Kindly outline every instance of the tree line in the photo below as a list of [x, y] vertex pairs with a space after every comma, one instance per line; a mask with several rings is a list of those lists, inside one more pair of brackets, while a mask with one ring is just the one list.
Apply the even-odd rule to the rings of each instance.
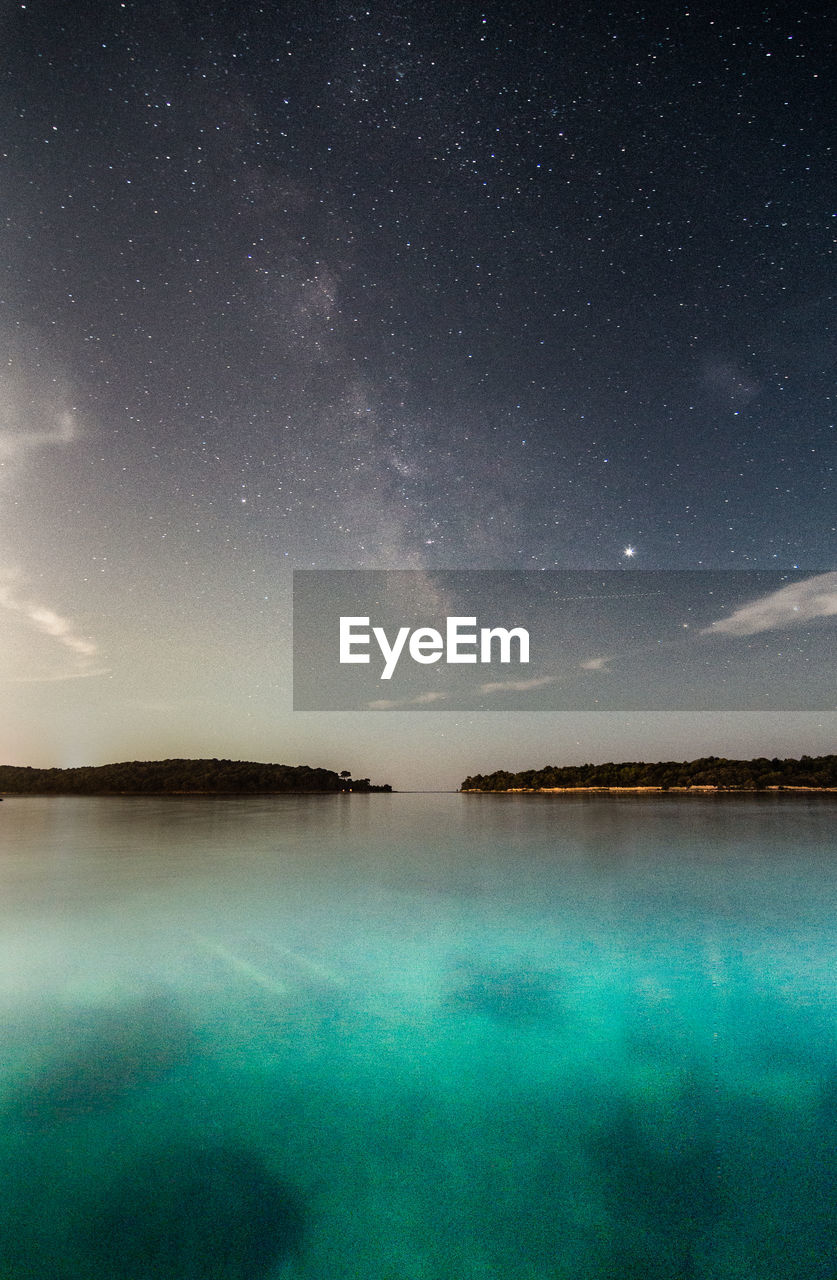
[[348, 770], [337, 772], [324, 768], [214, 759], [170, 759], [162, 761], [135, 761], [95, 766], [41, 769], [25, 766], [0, 766], [0, 792], [12, 794], [69, 794], [92, 795], [125, 794], [261, 794], [295, 792], [355, 792], [392, 791], [389, 785], [373, 786], [368, 778], [354, 780]]
[[664, 789], [694, 787], [716, 787], [722, 790], [763, 790], [773, 787], [837, 788], [837, 755], [812, 757], [804, 755], [800, 759], [760, 758], [741, 760], [712, 756], [684, 762], [613, 762], [575, 766], [549, 766], [536, 770], [526, 770], [514, 773], [501, 770], [486, 775], [478, 774], [466, 778], [461, 785], [461, 791], [483, 791], [534, 790], [554, 788], [625, 787], [654, 787]]

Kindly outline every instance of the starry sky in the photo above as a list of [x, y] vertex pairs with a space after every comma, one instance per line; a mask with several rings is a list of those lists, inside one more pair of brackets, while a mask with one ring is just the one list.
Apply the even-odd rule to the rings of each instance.
[[835, 566], [833, 288], [835, 227], [834, 15], [829, 6], [664, 4], [264, 3], [1, 0], [0, 42], [0, 760], [55, 766], [169, 756], [215, 756], [344, 767], [401, 786], [457, 786], [466, 773], [591, 760], [833, 751], [834, 714], [309, 713], [291, 711], [291, 570], [296, 569], [831, 569]]

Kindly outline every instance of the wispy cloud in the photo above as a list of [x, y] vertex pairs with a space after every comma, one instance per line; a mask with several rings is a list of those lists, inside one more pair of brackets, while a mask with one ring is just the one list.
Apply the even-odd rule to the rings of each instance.
[[608, 673], [610, 670], [609, 665], [613, 660], [613, 656], [601, 656], [582, 661], [580, 664], [581, 669], [589, 671], [602, 671]]
[[73, 658], [72, 666], [35, 675], [26, 674], [15, 677], [17, 682], [23, 681], [67, 679], [102, 673], [102, 669], [93, 669], [93, 660], [99, 656], [99, 647], [93, 640], [82, 634], [74, 621], [30, 596], [16, 575], [7, 573], [4, 579], [0, 579], [0, 608], [23, 619], [29, 628], [52, 640]]
[[535, 677], [524, 680], [516, 680], [489, 682], [480, 686], [479, 692], [485, 695], [490, 695], [498, 693], [525, 692], [550, 685], [555, 681], [555, 676], [546, 676], [542, 677]]
[[0, 332], [0, 351], [6, 348], [6, 358], [0, 364], [0, 462], [17, 461], [36, 451], [71, 443], [81, 435], [77, 412], [66, 381], [55, 368], [49, 369], [39, 364], [18, 341]]
[[819, 619], [837, 616], [837, 572], [832, 571], [793, 583], [741, 607], [727, 617], [717, 620], [701, 631], [701, 635], [724, 635], [742, 637], [769, 631], [793, 627]]
[[367, 704], [370, 710], [389, 710], [414, 707], [427, 706], [444, 700], [448, 696], [440, 691], [431, 691], [411, 697], [398, 700], [394, 699], [380, 699], [371, 701]]
[[48, 673], [29, 675], [19, 675], [8, 678], [0, 676], [0, 682], [18, 684], [40, 684], [61, 682], [110, 675], [110, 668], [87, 666], [83, 669], [73, 670], [55, 671]]
[[[58, 411], [43, 427], [29, 428], [20, 425], [16, 422], [10, 423], [10, 417], [4, 404], [4, 410], [0, 416], [0, 457], [7, 459], [19, 458], [36, 449], [69, 443], [77, 438], [78, 431], [75, 413], [69, 410]], [[3, 397], [3, 388], [0, 386], [0, 397]]]

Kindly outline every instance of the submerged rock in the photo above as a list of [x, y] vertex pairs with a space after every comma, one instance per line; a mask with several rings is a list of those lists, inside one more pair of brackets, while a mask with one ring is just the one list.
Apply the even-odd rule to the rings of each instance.
[[82, 1006], [60, 1031], [60, 1045], [43, 1065], [16, 1086], [6, 1107], [7, 1115], [40, 1127], [111, 1108], [133, 1089], [162, 1078], [192, 1055], [194, 1035], [175, 1002], [166, 994], [156, 992], [129, 1002], [98, 1009]]
[[522, 965], [506, 967], [498, 965], [480, 966], [469, 964], [460, 967], [459, 976], [449, 995], [449, 1003], [500, 1021], [519, 1022], [554, 1019], [560, 1011], [558, 999], [559, 978], [553, 973]]
[[298, 1252], [302, 1240], [304, 1217], [300, 1196], [274, 1179], [260, 1156], [240, 1147], [223, 1146], [165, 1152], [136, 1164], [118, 1182], [90, 1220], [88, 1237], [80, 1242], [84, 1255], [79, 1262], [89, 1280], [267, 1280], [278, 1264]]
[[702, 1241], [713, 1231], [726, 1206], [726, 1192], [719, 1175], [718, 1155], [711, 1137], [710, 1100], [687, 1094], [682, 1100], [683, 1124], [675, 1135], [667, 1125], [655, 1126], [653, 1114], [644, 1116], [627, 1103], [614, 1103], [605, 1127], [599, 1133], [596, 1149], [608, 1206], [614, 1218], [619, 1276], [644, 1275], [650, 1279], [668, 1274], [688, 1280], [695, 1274], [694, 1256]]

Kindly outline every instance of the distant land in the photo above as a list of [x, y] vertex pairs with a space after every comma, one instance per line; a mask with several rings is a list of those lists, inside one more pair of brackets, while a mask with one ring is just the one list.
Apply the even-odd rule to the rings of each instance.
[[465, 779], [460, 788], [462, 792], [560, 792], [586, 790], [605, 791], [684, 791], [707, 792], [789, 790], [806, 791], [837, 791], [837, 755], [812, 757], [805, 755], [799, 759], [757, 758], [750, 760], [734, 760], [712, 756], [686, 762], [629, 762], [574, 766], [553, 766], [513, 773], [501, 770], [487, 775], [478, 774]]
[[0, 766], [0, 794], [141, 795], [240, 795], [292, 793], [390, 792], [390, 785], [373, 785], [368, 778], [354, 780], [348, 770], [337, 772], [323, 768], [213, 759], [170, 759], [161, 761], [136, 761], [86, 767], [43, 769], [19, 766]]

